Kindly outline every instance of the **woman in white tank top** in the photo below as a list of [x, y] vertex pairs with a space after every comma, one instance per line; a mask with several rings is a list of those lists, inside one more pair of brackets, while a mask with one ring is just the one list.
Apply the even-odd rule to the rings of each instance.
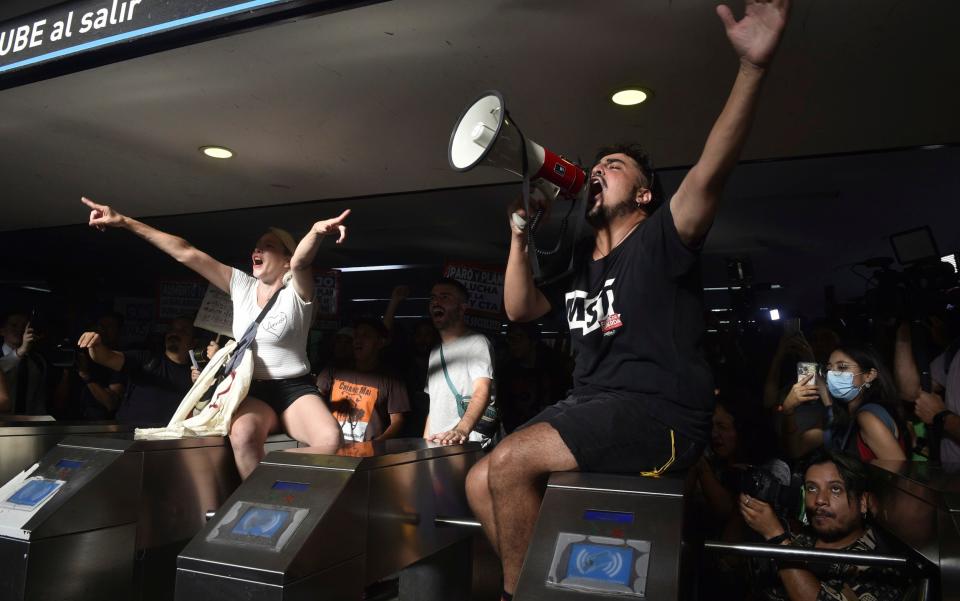
[[240, 476], [246, 478], [263, 458], [266, 436], [283, 428], [290, 436], [305, 444], [332, 452], [338, 447], [341, 439], [339, 426], [328, 410], [308, 376], [305, 345], [313, 308], [314, 283], [312, 265], [322, 239], [327, 234], [338, 233], [338, 244], [345, 240], [347, 210], [335, 218], [316, 222], [298, 244], [283, 230], [272, 228], [258, 240], [251, 256], [252, 276], [218, 262], [183, 239], [163, 232], [83, 197], [82, 202], [91, 209], [89, 225], [101, 230], [110, 227], [127, 229], [155, 246], [202, 276], [218, 288], [231, 295], [234, 307], [234, 333], [237, 338], [255, 318], [277, 290], [282, 289], [276, 302], [261, 323], [254, 346], [254, 379], [250, 392], [235, 413], [229, 435]]

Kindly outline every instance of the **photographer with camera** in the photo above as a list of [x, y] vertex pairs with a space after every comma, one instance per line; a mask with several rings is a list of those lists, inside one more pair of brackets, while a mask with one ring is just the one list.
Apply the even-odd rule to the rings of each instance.
[[43, 357], [34, 349], [38, 338], [33, 326], [31, 316], [26, 313], [14, 311], [7, 314], [0, 327], [0, 334], [3, 340], [0, 362], [0, 367], [5, 377], [10, 399], [10, 412], [16, 414], [39, 415], [46, 414], [47, 380], [47, 364]]
[[[57, 347], [57, 357], [51, 360], [51, 365], [62, 370], [60, 381], [54, 389], [50, 412], [58, 419], [78, 419], [99, 421], [112, 419], [124, 396], [126, 377], [122, 374], [92, 361], [86, 351], [78, 349], [73, 340], [67, 339]], [[94, 330], [100, 334], [102, 343], [109, 349], [118, 349], [123, 317], [113, 312], [106, 312], [98, 318]]]
[[[906, 460], [907, 434], [899, 409], [899, 399], [891, 377], [875, 351], [866, 347], [847, 345], [833, 351], [826, 366], [825, 388], [810, 374], [802, 378], [791, 389], [782, 405], [784, 446], [791, 458], [799, 458], [821, 446], [829, 449], [853, 454], [866, 463], [875, 459]], [[795, 414], [797, 407], [805, 403], [815, 403], [818, 399], [824, 406], [823, 417], [818, 425], [803, 431], [798, 425]]]
[[[820, 450], [808, 462], [804, 475], [804, 506], [810, 526], [802, 532], [791, 534], [783, 525], [770, 504], [746, 494], [741, 494], [739, 500], [740, 512], [747, 525], [769, 543], [799, 547], [860, 552], [884, 552], [883, 546], [869, 522], [868, 515], [871, 500], [866, 469], [860, 461], [844, 453]], [[853, 600], [887, 601], [900, 600], [905, 587], [903, 577], [896, 569], [835, 564], [808, 564], [778, 561], [777, 567], [780, 584], [764, 591], [760, 597], [776, 601]]]
[[[759, 463], [765, 453], [755, 444], [760, 437], [760, 424], [755, 412], [738, 410], [745, 395], [728, 393], [718, 398], [713, 416], [710, 446], [693, 468], [699, 493], [694, 497], [697, 509], [691, 514], [697, 517], [694, 527], [703, 539], [730, 542], [744, 541], [748, 532], [740, 514], [737, 500], [740, 492], [763, 495], [753, 487], [744, 487], [744, 483], [749, 480], [748, 473], [759, 468], [750, 468], [750, 464]], [[700, 598], [744, 599], [747, 595], [747, 585], [750, 573], [748, 563], [741, 558], [729, 555], [705, 555], [698, 571], [699, 588], [710, 593]], [[780, 496], [775, 494], [770, 497], [773, 503]], [[722, 597], [715, 596], [718, 590], [724, 591]]]

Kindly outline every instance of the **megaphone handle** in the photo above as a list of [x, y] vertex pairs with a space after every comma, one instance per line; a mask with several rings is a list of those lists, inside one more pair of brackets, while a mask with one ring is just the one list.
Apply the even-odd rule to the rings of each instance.
[[[508, 112], [503, 116], [512, 122], [520, 138], [522, 174], [522, 194], [525, 212], [528, 219], [531, 215], [530, 204], [530, 182], [529, 165], [525, 137], [522, 132]], [[528, 239], [527, 250], [528, 257], [534, 281], [540, 281], [542, 274], [534, 242], [532, 240], [532, 229], [529, 231], [531, 235]]]

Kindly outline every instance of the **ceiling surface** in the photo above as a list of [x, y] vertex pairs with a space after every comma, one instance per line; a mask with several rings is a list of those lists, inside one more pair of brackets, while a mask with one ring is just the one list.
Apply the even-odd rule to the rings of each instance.
[[[446, 149], [451, 128], [460, 112], [484, 90], [499, 89], [524, 133], [558, 152], [588, 162], [595, 147], [611, 141], [641, 140], [664, 171], [667, 189], [674, 187], [697, 155], [732, 83], [738, 65], [711, 2], [700, 0], [614, 0], [605, 2], [525, 0], [395, 0], [273, 26], [0, 91], [1, 244], [32, 249], [6, 271], [9, 277], [44, 277], [48, 270], [139, 247], [119, 234], [92, 238], [79, 198], [82, 193], [134, 216], [151, 217], [217, 255], [240, 262], [262, 226], [272, 222], [298, 231], [346, 206], [353, 209], [351, 241], [324, 260], [332, 264], [441, 263], [448, 257], [502, 262], [507, 242], [503, 205], [516, 193], [513, 175], [487, 168], [457, 174], [447, 166]], [[795, 1], [791, 23], [767, 83], [750, 139], [707, 247], [708, 255], [752, 255], [763, 278], [817, 289], [828, 272], [875, 253], [890, 254], [887, 234], [930, 222], [944, 251], [960, 248], [956, 232], [959, 154], [956, 148], [918, 149], [960, 142], [960, 84], [958, 77], [960, 2], [875, 0], [867, 2]], [[610, 92], [630, 83], [654, 90], [653, 100], [632, 109], [609, 103]], [[0, 8], [0, 21], [51, 3], [6, 0]], [[223, 144], [237, 152], [234, 160], [214, 162], [196, 150], [206, 144]]]

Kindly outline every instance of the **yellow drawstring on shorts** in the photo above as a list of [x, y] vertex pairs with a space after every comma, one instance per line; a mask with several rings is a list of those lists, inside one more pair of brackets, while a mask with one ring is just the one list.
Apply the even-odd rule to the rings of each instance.
[[670, 457], [664, 465], [651, 471], [640, 472], [640, 475], [644, 477], [659, 478], [674, 462], [676, 458], [675, 437], [674, 431], [670, 429], [671, 453]]

